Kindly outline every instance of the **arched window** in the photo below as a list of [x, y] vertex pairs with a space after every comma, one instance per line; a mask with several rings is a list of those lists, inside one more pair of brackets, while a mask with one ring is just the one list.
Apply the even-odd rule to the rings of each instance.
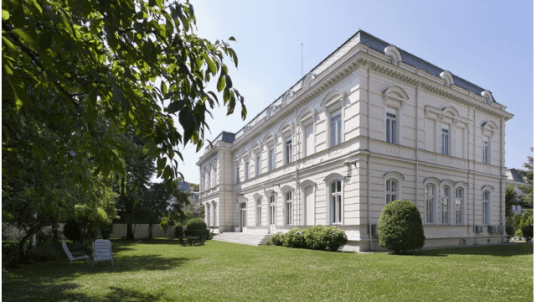
[[256, 225], [259, 226], [260, 226], [262, 221], [261, 222], [262, 214], [262, 205], [261, 198], [258, 198], [256, 204]]
[[386, 204], [387, 204], [398, 199], [398, 182], [394, 179], [390, 179], [386, 181]]
[[330, 201], [331, 214], [330, 212], [331, 219], [330, 219], [332, 224], [338, 224], [342, 223], [342, 206], [341, 181], [337, 180], [331, 183], [331, 203]]
[[490, 192], [486, 190], [486, 191], [483, 192], [483, 224], [485, 225], [489, 225], [490, 223]]
[[448, 186], [444, 186], [443, 189], [443, 194], [441, 200], [441, 223], [444, 224], [449, 224], [449, 220], [450, 196], [450, 187]]
[[429, 224], [433, 224], [434, 222], [434, 215], [435, 195], [435, 185], [433, 184], [427, 184], [426, 187], [426, 223]]
[[285, 193], [285, 208], [284, 212], [285, 218], [285, 224], [287, 225], [291, 225], [292, 223], [292, 191], [289, 191]]
[[275, 225], [276, 223], [276, 205], [275, 196], [273, 193], [270, 197], [269, 202], [269, 221], [270, 225]]
[[460, 187], [459, 187], [457, 188], [456, 189], [455, 210], [455, 224], [458, 225], [462, 225], [463, 223], [463, 219], [464, 199], [464, 189]]

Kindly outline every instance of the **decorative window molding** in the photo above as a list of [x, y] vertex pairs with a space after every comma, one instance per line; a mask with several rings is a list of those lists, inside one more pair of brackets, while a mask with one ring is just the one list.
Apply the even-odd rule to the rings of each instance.
[[316, 77], [317, 75], [313, 73], [309, 73], [307, 74], [306, 74], [303, 81], [302, 88], [303, 88], [307, 89], [311, 87], [312, 82]]
[[489, 90], [485, 90], [481, 92], [481, 95], [484, 99], [484, 103], [489, 104], [491, 104], [493, 102], [493, 98], [491, 92]]
[[293, 207], [294, 193], [294, 189], [289, 186], [285, 186], [281, 189], [284, 200], [283, 212], [284, 222], [285, 225], [292, 225], [293, 223]]
[[292, 100], [293, 95], [294, 97], [295, 92], [293, 91], [287, 91], [283, 96], [282, 101], [282, 105], [285, 106], [289, 104]]
[[325, 96], [321, 102], [320, 107], [325, 108], [330, 107], [336, 105], [342, 107], [343, 107], [343, 103], [346, 97], [346, 92], [339, 90], [336, 89], [331, 91]]
[[316, 138], [315, 134], [316, 128], [316, 122], [317, 111], [311, 107], [307, 107], [298, 114], [298, 123], [300, 131], [300, 139], [299, 137], [300, 145], [300, 150], [304, 150], [300, 154], [296, 154], [297, 158], [302, 158], [310, 155], [315, 153]]
[[277, 141], [277, 137], [275, 133], [273, 132], [268, 132], [264, 137], [264, 139], [263, 140], [266, 145], [269, 146], [275, 145]]
[[403, 123], [403, 119], [402, 108], [405, 103], [409, 98], [406, 92], [401, 88], [397, 86], [391, 86], [383, 91], [382, 93], [384, 104], [384, 130], [386, 142], [397, 144], [401, 144], [401, 132]]
[[495, 133], [498, 129], [497, 125], [492, 121], [488, 121], [481, 124], [482, 146], [482, 162], [485, 164], [492, 164], [492, 158], [493, 138]]
[[438, 209], [439, 204], [438, 199], [438, 191], [440, 187], [440, 181], [435, 177], [429, 177], [424, 179], [425, 209], [425, 224], [431, 225], [435, 223], [440, 220], [436, 218], [439, 213]]
[[[435, 136], [435, 146], [430, 151], [447, 155], [454, 156], [458, 155], [458, 157], [465, 159], [468, 142], [468, 126], [470, 122], [468, 119], [461, 117], [456, 109], [452, 106], [448, 106], [441, 109], [428, 105], [424, 106], [424, 114], [426, 119], [433, 120], [436, 126], [432, 129], [425, 128], [425, 136]], [[425, 137], [425, 142], [429, 139]]]
[[482, 213], [483, 219], [482, 221], [483, 225], [491, 225], [491, 191], [487, 190], [483, 190], [482, 193]]
[[341, 121], [344, 121], [344, 104], [346, 96], [346, 92], [339, 90], [331, 90], [323, 99], [321, 103], [321, 107], [323, 107], [326, 119], [327, 141], [326, 139], [327, 147], [329, 148], [339, 144], [344, 141], [344, 123]]
[[234, 174], [235, 184], [241, 183], [240, 182], [240, 160], [241, 160], [240, 156], [236, 155], [233, 160], [234, 162]]
[[393, 45], [389, 45], [384, 49], [384, 53], [388, 56], [389, 56], [389, 63], [396, 65], [398, 65], [398, 62], [402, 62], [402, 57], [400, 52], [397, 47]]
[[[325, 177], [324, 180], [326, 188], [326, 195], [327, 207], [326, 211], [329, 215], [326, 215], [326, 225], [335, 224], [344, 224], [344, 202], [343, 204], [344, 196], [344, 178], [341, 174], [337, 173], [332, 173]], [[335, 190], [333, 190], [333, 186], [335, 183]]]
[[287, 121], [280, 125], [278, 132], [281, 136], [286, 136], [294, 134], [294, 128], [295, 130], [294, 123]]
[[450, 224], [451, 208], [452, 204], [451, 200], [452, 196], [452, 187], [447, 185], [442, 185], [441, 188], [440, 196], [441, 218], [441, 224], [446, 225]]
[[385, 200], [386, 204], [396, 200], [402, 199], [401, 194], [402, 185], [405, 178], [401, 173], [395, 171], [391, 171], [384, 174], [383, 178], [383, 182], [385, 186], [384, 191], [385, 189]]
[[465, 225], [466, 202], [467, 198], [466, 199], [467, 186], [463, 185], [463, 186], [457, 183], [454, 190], [455, 190], [454, 213], [454, 224], [457, 225]]
[[268, 190], [266, 194], [268, 202], [268, 221], [269, 225], [274, 225], [276, 224], [277, 216], [276, 212], [277, 206], [277, 194], [272, 190]]
[[440, 73], [440, 77], [445, 81], [444, 84], [445, 86], [449, 87], [454, 84], [454, 80], [452, 74], [448, 71], [444, 71]]

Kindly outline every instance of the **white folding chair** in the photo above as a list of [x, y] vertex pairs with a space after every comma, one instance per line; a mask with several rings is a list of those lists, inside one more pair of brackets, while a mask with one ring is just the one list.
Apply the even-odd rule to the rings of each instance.
[[[85, 259], [89, 266], [89, 256], [85, 254], [86, 253], [82, 251], [78, 252], [75, 252], [71, 253], [68, 248], [65, 241], [61, 243], [63, 244], [62, 245], [64, 250], [68, 257], [70, 261], [70, 266], [72, 263], [72, 261]], [[82, 256], [79, 256], [73, 257], [73, 254], [78, 254]]]
[[110, 240], [103, 240], [99, 239], [101, 240], [96, 240], [93, 244], [93, 267], [96, 261], [103, 261], [110, 260], [113, 267], [113, 258], [112, 245]]

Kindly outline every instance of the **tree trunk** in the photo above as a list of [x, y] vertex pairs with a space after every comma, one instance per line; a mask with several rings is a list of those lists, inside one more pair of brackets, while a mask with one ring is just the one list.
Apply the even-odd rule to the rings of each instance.
[[151, 240], [153, 239], [153, 225], [152, 221], [149, 222], [148, 235], [148, 239]]
[[132, 222], [131, 215], [129, 214], [127, 214], [127, 232], [126, 239], [129, 240], [133, 240], [135, 239], [133, 230], [132, 226]]

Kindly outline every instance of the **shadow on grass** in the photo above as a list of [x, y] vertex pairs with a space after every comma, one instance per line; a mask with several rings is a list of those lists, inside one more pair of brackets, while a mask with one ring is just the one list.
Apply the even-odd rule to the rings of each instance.
[[[72, 283], [58, 283], [60, 284], [49, 285], [51, 284], [44, 285], [36, 284], [23, 287], [18, 290], [7, 292], [3, 290], [2, 300], [9, 301], [95, 301], [109, 302], [114, 301], [156, 301], [161, 299], [164, 295], [164, 293], [154, 294], [146, 293], [131, 289], [127, 289], [116, 287], [108, 287], [111, 292], [101, 295], [100, 296], [97, 292], [95, 296], [89, 296], [84, 293], [71, 292], [75, 289], [80, 287], [80, 285]], [[102, 288], [103, 292], [108, 289]]]
[[156, 255], [146, 255], [142, 256], [128, 256], [114, 257], [113, 267], [110, 261], [101, 261], [96, 263], [95, 266], [88, 270], [89, 273], [116, 272], [128, 272], [145, 270], [150, 271], [160, 271], [174, 269], [182, 265], [186, 262], [194, 259], [181, 257], [175, 258], [163, 257]]
[[446, 257], [450, 255], [482, 255], [504, 257], [508, 257], [528, 255], [533, 255], [533, 246], [528, 244], [510, 244], [504, 245], [463, 247], [455, 248], [433, 249], [426, 250], [410, 251], [405, 254], [399, 256], [409, 256], [432, 257]]

